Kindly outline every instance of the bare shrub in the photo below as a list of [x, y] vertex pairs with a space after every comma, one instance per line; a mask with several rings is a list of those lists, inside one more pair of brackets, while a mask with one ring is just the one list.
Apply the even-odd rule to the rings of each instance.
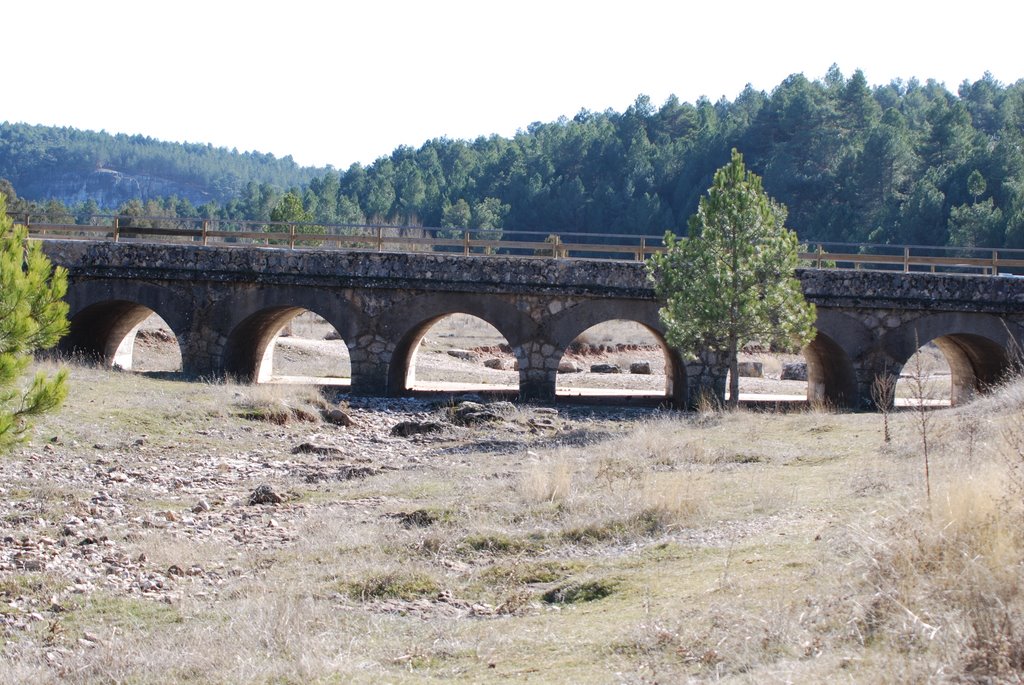
[[528, 499], [535, 502], [561, 503], [567, 501], [572, 493], [573, 477], [572, 467], [566, 459], [556, 459], [548, 463], [539, 463], [530, 468], [524, 476], [521, 485], [521, 490]]
[[932, 501], [931, 514], [917, 507], [887, 520], [883, 536], [864, 531], [869, 553], [866, 577], [873, 592], [855, 625], [862, 642], [886, 641], [892, 648], [910, 653], [915, 659], [930, 658], [947, 661], [946, 672], [961, 672], [973, 678], [1003, 680], [1024, 668], [1024, 591], [1018, 570], [1024, 559], [1024, 539], [1019, 526], [1021, 507], [1018, 499], [1011, 507], [1005, 497], [1005, 471], [994, 466], [951, 483]]
[[888, 445], [891, 441], [890, 416], [895, 403], [896, 377], [890, 373], [884, 372], [875, 377], [872, 383], [871, 392], [873, 402], [883, 421], [883, 442]]
[[704, 510], [706, 505], [706, 498], [695, 486], [695, 479], [691, 476], [682, 476], [678, 474], [658, 477], [652, 475], [646, 478], [639, 494], [638, 508], [646, 515], [656, 517], [664, 528], [692, 524]]
[[[925, 356], [920, 351], [911, 358], [905, 370], [908, 376], [911, 393], [911, 398], [914, 404], [914, 424], [921, 442], [924, 472], [924, 478], [927, 500], [931, 502], [931, 485], [929, 455], [929, 439], [932, 426], [933, 415], [929, 405], [932, 393], [929, 383], [932, 368]], [[915, 345], [920, 347], [916, 330], [915, 332]]]

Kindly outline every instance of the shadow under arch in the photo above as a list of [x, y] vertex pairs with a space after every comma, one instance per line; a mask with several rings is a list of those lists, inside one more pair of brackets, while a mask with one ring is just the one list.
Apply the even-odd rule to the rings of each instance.
[[394, 329], [400, 326], [405, 331], [398, 339], [389, 361], [387, 371], [387, 394], [391, 396], [402, 396], [410, 393], [410, 380], [415, 372], [415, 356], [421, 342], [431, 328], [444, 318], [454, 314], [465, 314], [476, 318], [493, 327], [505, 340], [511, 348], [522, 370], [526, 362], [521, 345], [524, 340], [529, 340], [535, 328], [531, 319], [512, 305], [472, 295], [456, 299], [449, 295], [445, 296], [429, 295], [415, 300], [406, 306], [391, 313], [388, 322]]
[[819, 331], [812, 342], [803, 348], [802, 353], [807, 363], [807, 401], [813, 403], [821, 403], [838, 408], [855, 408], [858, 404], [858, 389], [856, 377], [851, 359], [845, 350], [829, 336]]
[[865, 352], [871, 345], [871, 334], [863, 324], [848, 315], [819, 309], [815, 325], [817, 332], [814, 339], [801, 350], [807, 364], [807, 402], [824, 403], [835, 408], [857, 408], [861, 402], [853, 360]]
[[950, 404], [955, 406], [999, 383], [1012, 371], [1015, 356], [1020, 349], [1021, 331], [1019, 326], [1006, 322], [995, 315], [970, 313], [940, 313], [926, 316], [898, 327], [887, 334], [883, 342], [884, 350], [894, 362], [894, 372], [898, 373], [921, 347], [932, 341], [939, 348], [946, 360], [951, 373]]
[[616, 321], [625, 321], [637, 324], [652, 335], [660, 347], [664, 356], [666, 383], [661, 401], [667, 401], [675, 408], [685, 408], [688, 402], [688, 388], [685, 364], [677, 350], [668, 344], [665, 338], [664, 331], [658, 312], [660, 305], [654, 302], [622, 302], [605, 300], [584, 302], [560, 312], [552, 318], [548, 327], [558, 351], [558, 361], [560, 362], [572, 344], [579, 336], [595, 326]]
[[147, 284], [131, 288], [129, 292], [114, 295], [105, 287], [96, 292], [87, 286], [73, 285], [69, 290], [69, 331], [58, 344], [57, 350], [62, 353], [81, 356], [108, 366], [116, 366], [128, 370], [132, 369], [132, 358], [136, 334], [140, 325], [151, 315], [155, 314], [162, 318], [174, 335], [184, 365], [186, 361], [183, 340], [187, 330], [186, 307], [167, 289]]
[[336, 330], [349, 349], [350, 355], [363, 315], [344, 298], [331, 298], [325, 301], [322, 294], [310, 289], [267, 288], [248, 292], [242, 298], [226, 298], [218, 304], [210, 319], [224, 322], [223, 332], [226, 338], [216, 367], [218, 371], [241, 382], [266, 382], [272, 374], [273, 350], [272, 344], [284, 326], [302, 312], [309, 311], [322, 318]]
[[[299, 306], [271, 306], [251, 314], [232, 328], [223, 351], [222, 358], [223, 370], [226, 375], [241, 382], [265, 383], [271, 381], [274, 370], [274, 360], [275, 344], [283, 329], [299, 315], [308, 312], [324, 319], [319, 312]], [[344, 386], [345, 382], [331, 382], [324, 379], [317, 380], [310, 377], [307, 382]], [[350, 346], [349, 339], [343, 337], [346, 346]]]

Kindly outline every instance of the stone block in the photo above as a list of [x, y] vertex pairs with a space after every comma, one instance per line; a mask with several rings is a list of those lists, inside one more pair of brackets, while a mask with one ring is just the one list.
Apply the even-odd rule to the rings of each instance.
[[644, 375], [649, 375], [652, 373], [651, 362], [643, 360], [645, 361], [637, 361], [630, 364], [629, 370], [631, 374]]
[[607, 374], [616, 374], [621, 373], [621, 369], [617, 364], [599, 363], [590, 366], [590, 373]]
[[738, 374], [740, 377], [759, 378], [763, 377], [763, 362], [746, 361], [738, 363]]

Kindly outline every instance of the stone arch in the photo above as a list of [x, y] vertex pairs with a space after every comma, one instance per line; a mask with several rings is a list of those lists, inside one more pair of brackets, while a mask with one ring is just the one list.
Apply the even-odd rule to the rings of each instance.
[[677, 350], [668, 344], [664, 336], [664, 328], [658, 314], [661, 305], [653, 301], [597, 300], [588, 300], [562, 310], [549, 319], [547, 329], [556, 350], [554, 362], [555, 369], [574, 340], [582, 333], [599, 324], [619, 320], [638, 323], [651, 333], [660, 345], [665, 358], [666, 382], [666, 396], [674, 406], [683, 407], [687, 401], [687, 378], [685, 365]]
[[537, 327], [532, 319], [523, 311], [494, 295], [458, 294], [445, 293], [425, 295], [413, 298], [402, 306], [391, 311], [383, 323], [382, 330], [401, 331], [399, 335], [393, 336], [394, 344], [387, 361], [387, 393], [396, 396], [407, 393], [409, 377], [414, 368], [414, 355], [420, 343], [431, 327], [443, 318], [452, 314], [466, 314], [480, 319], [495, 328], [505, 339], [512, 349], [520, 368], [520, 384], [528, 360], [523, 344], [531, 338]]
[[301, 312], [310, 311], [318, 315], [335, 328], [348, 347], [351, 354], [357, 336], [362, 315], [343, 298], [326, 298], [309, 289], [275, 288], [246, 293], [243, 301], [230, 297], [219, 303], [211, 319], [224, 322], [225, 340], [219, 354], [219, 371], [242, 382], [262, 382], [269, 379], [272, 369], [273, 343], [283, 327]]
[[990, 314], [945, 312], [937, 314], [929, 314], [904, 324], [886, 334], [882, 344], [886, 354], [892, 360], [895, 373], [903, 368], [914, 353], [923, 345], [933, 341], [945, 357], [951, 373], [950, 403], [956, 405], [1002, 380], [1011, 369], [1016, 351], [1020, 349], [1021, 327]]
[[110, 283], [104, 284], [72, 284], [66, 298], [69, 304], [69, 330], [57, 347], [61, 352], [80, 355], [107, 365], [128, 369], [132, 368], [132, 355], [136, 334], [141, 323], [154, 312], [162, 318], [174, 334], [182, 356], [183, 365], [187, 364], [184, 344], [189, 328], [188, 312], [192, 308], [172, 290], [151, 284], [131, 283], [117, 284], [125, 287], [113, 288]]
[[807, 399], [811, 402], [824, 402], [832, 406], [844, 408], [854, 408], [860, 404], [859, 389], [853, 361], [871, 347], [872, 336], [864, 325], [852, 317], [838, 312], [819, 309], [815, 325], [817, 333], [814, 339], [802, 349], [802, 353], [807, 363], [808, 380]]

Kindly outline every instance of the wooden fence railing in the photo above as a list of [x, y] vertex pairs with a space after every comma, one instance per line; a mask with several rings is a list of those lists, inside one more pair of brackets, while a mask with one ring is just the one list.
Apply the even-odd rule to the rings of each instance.
[[[623, 234], [594, 234], [569, 232], [505, 231], [493, 229], [430, 228], [414, 226], [292, 223], [101, 215], [89, 217], [86, 223], [59, 223], [40, 216], [9, 213], [15, 222], [28, 226], [30, 236], [41, 239], [106, 240], [120, 242], [177, 243], [225, 246], [260, 246], [293, 249], [335, 249], [383, 252], [436, 252], [467, 255], [489, 255], [642, 261], [665, 248], [662, 236]], [[803, 244], [800, 259], [810, 268], [861, 269], [996, 275], [1024, 275], [1024, 250], [837, 243]]]

